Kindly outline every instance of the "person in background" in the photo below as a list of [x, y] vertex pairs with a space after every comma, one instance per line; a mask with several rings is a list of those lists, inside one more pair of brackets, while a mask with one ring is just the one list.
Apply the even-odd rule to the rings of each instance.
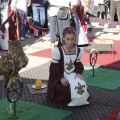
[[[31, 23], [33, 23], [33, 15], [32, 6], [30, 0], [27, 0], [27, 10], [28, 8], [27, 16], [27, 20]], [[29, 29], [31, 30], [27, 30], [32, 34], [34, 34], [34, 30], [33, 29]]]
[[[48, 10], [50, 5], [49, 0], [44, 0], [45, 13], [45, 21], [44, 28], [49, 28], [49, 24], [48, 19], [49, 21]], [[44, 35], [49, 36], [50, 36], [50, 31], [46, 32], [48, 33], [44, 32]]]
[[3, 3], [6, 4], [5, 6], [7, 6], [7, 2], [9, 1], [7, 0], [0, 0], [0, 27], [2, 23], [2, 14], [1, 14], [3, 9], [4, 10], [7, 8], [4, 7]]
[[105, 15], [105, 7], [104, 0], [99, 0], [97, 1], [98, 5], [97, 17], [99, 17], [103, 19], [104, 19]]
[[[70, 13], [71, 15], [70, 11], [69, 11], [68, 15], [67, 19], [62, 20], [58, 18], [57, 19], [57, 14], [60, 7], [65, 7], [69, 10], [70, 6], [69, 4], [71, 3], [71, 9], [74, 9], [74, 6], [78, 4], [76, 3], [79, 1], [75, 0], [64, 0], [66, 1], [62, 0], [49, 0], [49, 2], [51, 5], [49, 9], [50, 26], [50, 33], [51, 49], [53, 49], [56, 45], [58, 41], [59, 41], [59, 44], [63, 43], [62, 42], [62, 32], [63, 30], [66, 26], [70, 26]], [[58, 39], [59, 37], [59, 40]]]
[[81, 0], [81, 2], [84, 7], [84, 18], [87, 24], [87, 32], [91, 32], [93, 27], [89, 19], [89, 15], [88, 17], [87, 12], [89, 12], [89, 7], [88, 9], [89, 4], [89, 0]]
[[4, 29], [5, 29], [5, 34], [2, 30], [1, 28], [0, 31], [0, 50], [8, 50], [8, 41], [10, 40], [9, 37], [10, 39], [9, 34], [10, 36], [9, 31], [9, 26], [10, 26], [8, 22], [6, 23], [8, 24], [3, 25], [5, 24], [4, 23], [8, 17], [8, 0], [3, 0], [0, 2], [0, 27], [3, 28], [1, 26], [4, 25]]
[[28, 19], [33, 18], [33, 14], [32, 7], [30, 0], [27, 0], [27, 8], [28, 10], [27, 15]]
[[44, 0], [45, 13], [45, 21], [44, 28], [48, 28], [48, 9], [50, 5], [48, 0]]
[[82, 1], [83, 6], [84, 4], [84, 12], [86, 13], [88, 10], [88, 5], [89, 1], [88, 0], [83, 0], [85, 1]]
[[[39, 27], [44, 27], [45, 21], [45, 13], [44, 0], [30, 0], [32, 5], [33, 17], [33, 21], [34, 25], [35, 25]], [[42, 31], [39, 31], [39, 34], [37, 35], [34, 34], [35, 37], [39, 37], [37, 36], [42, 35]]]
[[19, 26], [19, 35], [20, 33], [19, 37], [20, 35], [20, 40], [25, 40], [25, 38], [29, 38], [31, 36], [27, 35], [26, 27], [23, 23], [22, 19], [27, 20], [27, 0], [12, 0], [11, 3], [11, 9], [16, 10], [20, 13], [20, 16], [18, 16]]
[[89, 0], [88, 3], [88, 12], [94, 15], [94, 0]]
[[[83, 29], [82, 23], [84, 18], [80, 19], [79, 20], [80, 16], [78, 15], [83, 14], [85, 13], [81, 13], [80, 7], [81, 5], [81, 1], [79, 1], [74, 9], [73, 14], [74, 12], [75, 17], [76, 27], [76, 45], [81, 46], [88, 45], [89, 43], [89, 41], [86, 35], [85, 34], [84, 30]], [[81, 11], [84, 12], [84, 10]], [[78, 9], [79, 7], [79, 11]], [[82, 18], [82, 15], [81, 16]]]
[[49, 81], [48, 82], [47, 97], [49, 98], [55, 102], [57, 102], [63, 105], [70, 106], [79, 106], [87, 104], [89, 104], [88, 100], [89, 96], [89, 94], [87, 90], [87, 86], [82, 74], [84, 70], [83, 64], [80, 61], [81, 58], [83, 54], [83, 49], [80, 48], [76, 46], [75, 41], [76, 43], [76, 33], [74, 28], [72, 27], [65, 27], [63, 31], [63, 39], [65, 42], [65, 44], [61, 47], [60, 48], [56, 47], [53, 49], [52, 50], [52, 61], [50, 67]]
[[85, 15], [84, 11], [84, 7], [81, 1], [80, 1], [78, 5], [76, 7], [76, 12], [78, 16], [80, 22], [84, 30], [85, 33], [87, 31], [87, 27], [84, 17], [84, 13]]
[[105, 8], [105, 18], [107, 21], [108, 17], [108, 12], [110, 15], [110, 0], [104, 0]]
[[84, 7], [84, 11], [85, 13], [88, 12], [92, 14], [94, 14], [94, 0], [81, 0], [82, 4]]
[[110, 18], [113, 22], [114, 20], [115, 12], [117, 11], [118, 22], [119, 21], [120, 23], [120, 0], [111, 0], [110, 7]]

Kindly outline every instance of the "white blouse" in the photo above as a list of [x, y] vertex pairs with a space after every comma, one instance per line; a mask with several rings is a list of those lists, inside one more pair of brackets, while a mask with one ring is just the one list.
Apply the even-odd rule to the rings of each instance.
[[[60, 52], [58, 48], [56, 47], [54, 48], [53, 48], [51, 52], [52, 54], [52, 62], [57, 63], [58, 63], [58, 62], [60, 59]], [[81, 46], [80, 48], [80, 52], [77, 59], [76, 58], [76, 62], [79, 62], [82, 57], [82, 56], [84, 52], [84, 50]], [[76, 55], [77, 58], [77, 51], [78, 53], [77, 48], [76, 46], [76, 52], [77, 50]], [[66, 56], [72, 55], [70, 54]]]

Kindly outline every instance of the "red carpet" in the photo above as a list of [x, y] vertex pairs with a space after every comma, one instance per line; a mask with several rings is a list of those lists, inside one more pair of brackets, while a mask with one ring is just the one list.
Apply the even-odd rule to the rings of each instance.
[[119, 120], [117, 119], [118, 115], [119, 111], [120, 113], [120, 106], [117, 108], [105, 117], [104, 120]]
[[[120, 41], [119, 40], [115, 40], [113, 41], [116, 46], [117, 44], [117, 46], [114, 50], [114, 58], [113, 60], [111, 52], [103, 52], [102, 54], [98, 54], [98, 58], [96, 64], [105, 66], [115, 68], [120, 68]], [[85, 52], [85, 53], [82, 58], [81, 60], [83, 63], [87, 63], [88, 65], [89, 61], [89, 52]], [[89, 38], [90, 41], [92, 41], [96, 38]]]
[[[114, 58], [113, 60], [112, 56], [110, 52], [103, 52], [102, 54], [98, 54], [98, 56], [97, 63], [95, 64], [100, 65], [101, 65], [114, 68], [120, 68], [120, 41], [115, 41], [114, 39], [114, 44], [118, 45], [117, 46], [114, 50]], [[47, 58], [51, 58], [50, 48], [48, 49], [47, 49], [36, 52], [28, 54], [29, 55], [43, 57]], [[85, 65], [86, 63], [89, 64], [89, 52], [85, 52], [81, 60]], [[96, 38], [89, 38], [90, 41], [92, 41]]]
[[32, 53], [28, 54], [29, 55], [36, 56], [40, 57], [51, 58], [50, 48], [43, 50]]

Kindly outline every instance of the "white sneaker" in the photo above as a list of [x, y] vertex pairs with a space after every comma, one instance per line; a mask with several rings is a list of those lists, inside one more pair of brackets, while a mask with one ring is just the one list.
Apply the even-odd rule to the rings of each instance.
[[26, 38], [29, 38], [32, 37], [26, 34], [25, 35]]
[[24, 37], [21, 37], [20, 40], [23, 41], [25, 40]]

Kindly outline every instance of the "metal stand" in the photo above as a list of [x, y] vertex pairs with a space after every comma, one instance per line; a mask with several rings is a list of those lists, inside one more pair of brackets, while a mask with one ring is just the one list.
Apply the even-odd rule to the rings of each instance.
[[19, 99], [22, 93], [23, 85], [24, 84], [20, 81], [21, 82], [16, 81], [17, 83], [16, 87], [15, 85], [13, 85], [9, 88], [7, 88], [7, 98], [10, 103], [10, 105], [8, 109], [7, 110], [9, 114], [13, 114], [13, 112], [15, 117], [16, 115], [16, 103]]
[[90, 52], [90, 64], [93, 68], [93, 72], [92, 76], [94, 77], [94, 67], [96, 63], [97, 59], [97, 50], [96, 49], [92, 49]]

